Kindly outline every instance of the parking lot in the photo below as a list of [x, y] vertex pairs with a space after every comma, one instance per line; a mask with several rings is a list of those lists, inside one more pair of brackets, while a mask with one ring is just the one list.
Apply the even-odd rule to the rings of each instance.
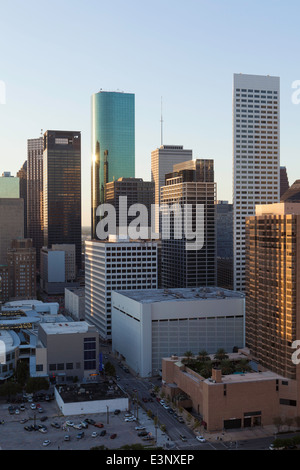
[[[141, 420], [144, 419], [144, 426], [147, 431], [153, 431], [153, 422], [148, 417], [141, 413], [139, 421], [125, 422], [125, 411], [117, 415], [113, 413], [105, 414], [107, 413], [89, 415], [67, 416], [63, 416], [57, 406], [55, 400], [48, 402], [35, 403], [38, 407], [35, 409], [31, 409], [31, 403], [25, 403], [23, 412], [20, 409], [20, 405], [13, 405], [19, 408], [19, 414], [12, 414], [9, 411], [10, 404], [0, 404], [0, 421], [4, 420], [4, 424], [0, 424], [0, 449], [6, 450], [88, 450], [96, 446], [104, 446], [109, 449], [117, 449], [126, 444], [149, 444], [149, 441], [144, 441], [142, 436], [138, 436], [138, 431], [134, 428], [142, 425]], [[99, 428], [89, 423], [87, 428], [77, 429], [67, 421], [77, 425], [87, 418], [93, 420], [97, 423], [102, 423], [103, 427]], [[46, 426], [46, 433], [39, 430], [34, 430], [28, 431], [23, 428], [34, 426], [38, 429], [42, 426]], [[83, 438], [79, 439], [76, 437], [81, 431], [85, 432]], [[49, 445], [43, 445], [45, 440], [51, 441]], [[100, 436], [101, 431], [106, 430], [105, 436]], [[65, 440], [65, 435], [69, 435], [70, 440]], [[115, 438], [111, 440], [111, 434], [116, 434]], [[39, 406], [42, 407], [43, 411], [38, 411]], [[96, 437], [91, 436], [96, 432]], [[55, 428], [52, 424], [57, 423]]]

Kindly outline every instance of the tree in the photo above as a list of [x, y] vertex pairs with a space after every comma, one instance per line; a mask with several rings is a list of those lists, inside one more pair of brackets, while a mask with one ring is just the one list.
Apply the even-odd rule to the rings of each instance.
[[114, 366], [111, 362], [107, 361], [104, 367], [104, 369], [105, 375], [114, 377], [116, 375], [116, 371]]
[[227, 359], [223, 360], [220, 363], [221, 370], [223, 375], [228, 375], [233, 373], [235, 369], [235, 368], [231, 361]]
[[209, 356], [206, 350], [201, 350], [198, 354], [197, 360], [201, 362], [207, 361], [209, 360]]
[[222, 361], [223, 360], [228, 359], [228, 356], [226, 352], [223, 348], [219, 348], [214, 356], [214, 359], [218, 361]]
[[273, 419], [273, 423], [276, 427], [277, 428], [277, 432], [279, 432], [280, 429], [283, 424], [283, 421], [281, 417], [280, 416], [278, 417], [274, 417]]
[[17, 364], [15, 372], [15, 377], [17, 381], [20, 385], [24, 386], [26, 382], [30, 375], [29, 370], [28, 364], [26, 362], [22, 361], [18, 361]]
[[26, 392], [29, 393], [33, 393], [42, 390], [48, 390], [49, 388], [49, 383], [47, 379], [43, 377], [31, 377], [27, 380], [26, 385]]
[[287, 427], [288, 425], [288, 429], [289, 431], [291, 426], [292, 426], [294, 419], [289, 417], [286, 417], [284, 421], [284, 423]]

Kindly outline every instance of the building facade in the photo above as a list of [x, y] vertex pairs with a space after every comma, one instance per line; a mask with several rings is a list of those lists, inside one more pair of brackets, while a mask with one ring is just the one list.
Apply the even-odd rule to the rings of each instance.
[[101, 91], [92, 95], [92, 151], [91, 174], [92, 239], [96, 239], [96, 226], [99, 219], [96, 215], [96, 211], [99, 205], [105, 201], [105, 187], [106, 183], [116, 180], [121, 177], [128, 178], [135, 178], [135, 95], [130, 93], [116, 92]]
[[233, 205], [228, 203], [228, 201], [217, 201], [215, 208], [216, 210], [216, 232], [217, 254], [217, 286], [228, 289], [233, 289]]
[[191, 160], [193, 158], [192, 154], [192, 150], [187, 150], [182, 147], [184, 146], [168, 145], [162, 145], [162, 146], [151, 152], [151, 179], [155, 185], [155, 200], [156, 210], [155, 215], [155, 231], [160, 234], [159, 221], [160, 218], [158, 209], [160, 205], [161, 195], [161, 187], [165, 185], [165, 175], [172, 172], [174, 164], [180, 163]]
[[44, 135], [43, 172], [43, 215], [44, 237], [44, 246], [49, 248], [53, 245], [58, 244], [75, 244], [76, 250], [76, 263], [77, 269], [81, 269], [82, 246], [81, 237], [81, 136], [80, 132], [66, 131], [58, 131], [48, 130]]
[[[166, 175], [166, 183], [161, 189], [161, 206], [167, 208], [162, 211], [162, 221], [170, 223], [169, 235], [164, 236], [164, 228], [162, 223], [161, 257], [162, 281], [162, 287], [169, 288], [178, 288], [208, 286], [213, 286], [217, 285], [216, 256], [216, 236], [215, 217], [216, 185], [214, 181], [213, 160], [194, 160], [180, 166], [180, 170]], [[198, 236], [201, 231], [202, 245], [197, 245], [197, 239], [193, 241], [196, 248], [187, 249], [187, 244], [192, 242], [188, 239], [194, 233]], [[175, 211], [168, 219], [168, 214], [173, 205], [178, 205], [180, 219], [177, 223]], [[197, 220], [197, 211], [199, 206], [203, 209], [203, 215], [201, 219]]]
[[158, 247], [156, 241], [135, 241], [123, 240], [117, 237], [110, 237], [108, 241], [93, 240], [85, 242], [85, 315], [86, 321], [88, 321], [96, 326], [102, 338], [111, 340], [112, 334], [112, 319], [111, 321], [112, 302], [111, 298], [113, 290], [130, 289], [134, 289], [157, 288], [157, 267]]
[[162, 358], [175, 354], [182, 355], [188, 350], [197, 355], [201, 350], [205, 350], [210, 354], [215, 353], [220, 347], [231, 352], [234, 347], [244, 347], [244, 320], [245, 300], [243, 294], [216, 288], [190, 289], [156, 289], [124, 291], [115, 291], [112, 295], [112, 349], [115, 354], [124, 358], [128, 366], [142, 377], [156, 376], [160, 374], [162, 366]]
[[233, 91], [233, 184], [234, 252], [234, 289], [244, 291], [245, 287], [245, 218], [255, 214], [255, 205], [260, 204], [267, 204], [279, 202], [280, 192], [280, 81], [279, 77], [234, 74]]
[[19, 239], [17, 240], [13, 240], [10, 248], [7, 253], [8, 274], [9, 290], [9, 297], [11, 300], [26, 299], [36, 299], [36, 249], [32, 247], [32, 239]]
[[11, 243], [13, 239], [24, 239], [24, 203], [23, 199], [19, 198], [0, 198], [0, 221], [1, 219], [0, 228], [0, 265], [7, 265], [7, 250], [11, 247]]
[[37, 257], [37, 270], [40, 270], [40, 251], [44, 243], [43, 232], [43, 137], [32, 139], [27, 139], [27, 225], [28, 237], [32, 239], [33, 245], [36, 249]]

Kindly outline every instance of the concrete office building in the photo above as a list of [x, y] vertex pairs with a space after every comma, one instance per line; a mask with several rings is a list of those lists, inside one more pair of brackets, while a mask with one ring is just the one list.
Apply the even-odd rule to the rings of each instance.
[[158, 208], [160, 207], [161, 199], [161, 187], [165, 185], [165, 175], [172, 172], [174, 164], [180, 163], [191, 160], [193, 158], [192, 154], [192, 150], [187, 150], [182, 147], [184, 146], [176, 145], [162, 145], [162, 146], [151, 152], [151, 179], [155, 185], [155, 203], [156, 207], [155, 224], [155, 229], [156, 233], [160, 233], [159, 222], [160, 217]]
[[[164, 227], [162, 227], [162, 247], [161, 251], [162, 261], [162, 287], [169, 288], [177, 288], [207, 286], [213, 286], [217, 285], [216, 248], [215, 207], [216, 197], [216, 184], [214, 180], [214, 165], [213, 160], [203, 160], [197, 159], [177, 166], [178, 170], [166, 175], [165, 185], [161, 189], [161, 207], [167, 206], [166, 215], [174, 204], [179, 206], [178, 214], [180, 218], [178, 223], [175, 214], [164, 220], [166, 210], [162, 210], [162, 221], [167, 220], [170, 224], [169, 236], [164, 236]], [[189, 232], [192, 237], [192, 232], [202, 239], [201, 247], [196, 245], [198, 241], [200, 246], [200, 240], [189, 240]], [[203, 207], [203, 219], [197, 220], [197, 207]], [[194, 243], [195, 248], [187, 249], [188, 243]], [[178, 228], [182, 234], [177, 235]]]
[[82, 255], [81, 250], [82, 243], [81, 238], [81, 133], [73, 131], [62, 131], [48, 130], [44, 135], [43, 172], [43, 208], [44, 246], [49, 248], [53, 245], [58, 244], [75, 244], [76, 250], [76, 261], [77, 269], [81, 269], [81, 259]]
[[[116, 213], [116, 226], [120, 228], [120, 224], [124, 227], [128, 227], [131, 221], [135, 219], [138, 215], [128, 216], [124, 213], [120, 212], [120, 197], [127, 197], [127, 215], [128, 213], [128, 209], [135, 204], [141, 204], [146, 207], [148, 214], [147, 220], [144, 221], [143, 227], [151, 227], [151, 207], [154, 203], [154, 182], [143, 181], [141, 178], [124, 178], [122, 177], [115, 181], [107, 183], [105, 187], [105, 202], [114, 206]], [[124, 220], [121, 220], [123, 216]]]
[[121, 177], [128, 178], [135, 178], [135, 95], [130, 93], [101, 91], [92, 95], [92, 150], [91, 173], [91, 202], [92, 212], [91, 217], [92, 229], [91, 238], [96, 240], [96, 227], [99, 219], [96, 215], [96, 211], [99, 205], [105, 201], [105, 187], [106, 183], [116, 180]]
[[259, 204], [267, 204], [279, 202], [280, 192], [280, 81], [279, 77], [234, 74], [233, 87], [233, 164], [234, 248], [234, 289], [244, 291], [245, 287], [245, 218], [255, 214], [255, 206]]
[[20, 181], [18, 177], [13, 177], [10, 172], [3, 172], [1, 177], [0, 178], [0, 199], [3, 198], [8, 198], [12, 199], [21, 197], [20, 196]]
[[73, 320], [78, 321], [85, 319], [85, 291], [84, 287], [76, 287], [74, 288], [65, 288], [65, 297], [64, 295], [66, 313], [71, 316]]
[[40, 251], [44, 244], [43, 233], [43, 137], [32, 139], [28, 139], [27, 142], [27, 225], [28, 237], [33, 240], [33, 245], [36, 249], [37, 257], [37, 269], [40, 270]]
[[121, 239], [117, 236], [110, 236], [108, 241], [93, 240], [85, 242], [85, 319], [96, 326], [102, 338], [109, 340], [112, 338], [111, 303], [111, 298], [113, 290], [127, 289], [146, 289], [157, 288], [157, 259], [158, 247], [156, 241], [144, 241], [140, 240], [134, 241], [127, 239]]
[[290, 187], [286, 167], [281, 166], [280, 169], [280, 199], [284, 194]]
[[244, 319], [245, 299], [242, 293], [211, 288], [205, 288], [195, 289], [187, 288], [185, 289], [160, 289], [115, 291], [112, 295], [112, 349], [114, 353], [125, 358], [127, 365], [136, 373], [143, 377], [158, 375], [161, 370], [163, 357], [168, 357], [174, 354], [182, 355], [188, 350], [197, 355], [202, 349], [212, 354], [221, 348], [231, 352], [234, 347], [244, 347]]
[[28, 299], [36, 299], [36, 249], [32, 247], [32, 239], [19, 239], [17, 240], [13, 240], [10, 248], [7, 253], [8, 274], [9, 290], [9, 300]]
[[13, 239], [24, 239], [24, 203], [23, 199], [19, 198], [0, 198], [0, 221], [1, 219], [0, 228], [0, 265], [7, 265], [7, 250], [11, 247], [11, 243]]

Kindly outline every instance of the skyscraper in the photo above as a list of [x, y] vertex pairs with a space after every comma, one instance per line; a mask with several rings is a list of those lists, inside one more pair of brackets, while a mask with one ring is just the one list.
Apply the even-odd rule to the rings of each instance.
[[27, 161], [25, 161], [21, 168], [17, 173], [17, 177], [19, 178], [20, 196], [24, 201], [24, 238], [27, 238]]
[[43, 137], [32, 139], [27, 139], [27, 231], [28, 237], [32, 239], [33, 247], [36, 247], [36, 260], [37, 268], [39, 271], [40, 265], [40, 251], [43, 245], [44, 240], [43, 239]]
[[282, 166], [280, 168], [280, 198], [289, 188], [289, 182], [288, 178], [287, 171], [286, 167]]
[[165, 185], [165, 174], [173, 172], [173, 165], [191, 160], [192, 158], [192, 150], [185, 150], [183, 146], [169, 145], [162, 145], [161, 147], [151, 152], [151, 179], [155, 185], [155, 203], [156, 207], [155, 220], [155, 229], [158, 234], [160, 232], [159, 223], [159, 211], [161, 192], [161, 187]]
[[92, 199], [91, 203], [92, 211], [92, 238], [96, 239], [96, 227], [97, 223], [96, 210], [99, 205], [105, 201], [105, 184], [121, 177], [128, 178], [135, 177], [135, 95], [127, 93], [101, 91], [92, 95], [92, 153], [91, 176], [91, 187]]
[[244, 291], [245, 287], [245, 217], [253, 215], [257, 204], [267, 204], [279, 202], [280, 190], [280, 83], [279, 77], [234, 74], [233, 93], [233, 122], [234, 142], [233, 157], [234, 171], [233, 180], [234, 268], [234, 289]]
[[[292, 360], [294, 351], [293, 342], [299, 339], [300, 313], [299, 299], [300, 233], [300, 205], [292, 200], [281, 203], [256, 206], [256, 214], [246, 219], [246, 344], [251, 353], [262, 366], [287, 378], [300, 380], [299, 369]], [[281, 397], [292, 399], [294, 392], [290, 392]]]
[[[179, 205], [181, 214], [178, 225], [175, 214], [170, 215], [170, 226], [169, 237], [165, 237], [163, 226], [161, 243], [162, 287], [167, 288], [181, 288], [203, 286], [216, 286], [216, 242], [215, 219], [216, 184], [214, 180], [214, 160], [203, 160], [199, 159], [173, 166], [180, 169], [166, 176], [166, 183], [161, 189], [161, 206]], [[196, 210], [197, 205], [203, 207], [203, 217], [201, 221], [203, 233], [203, 246], [188, 250], [186, 246], [188, 240], [186, 228], [184, 222], [188, 221], [196, 234], [200, 227], [197, 227]], [[181, 236], [176, 235], [176, 229], [181, 229]]]
[[[120, 178], [116, 181], [110, 182], [106, 184], [106, 195], [105, 202], [114, 206], [116, 211], [116, 227], [120, 227], [120, 215], [121, 215], [122, 223], [128, 227], [130, 223], [137, 215], [131, 216], [127, 216], [128, 210], [133, 204], [141, 204], [146, 207], [148, 213], [148, 217], [143, 227], [151, 227], [151, 207], [154, 203], [154, 182], [144, 181], [140, 178]], [[120, 214], [120, 197], [127, 197], [127, 212], [124, 214]]]
[[43, 172], [43, 213], [44, 235], [44, 245], [50, 248], [54, 244], [75, 244], [76, 248], [76, 261], [77, 269], [81, 268], [81, 184], [81, 136], [80, 132], [67, 131], [58, 131], [48, 130], [44, 135]]
[[124, 239], [120, 240], [118, 236], [110, 236], [107, 241], [94, 240], [86, 241], [85, 246], [85, 268], [86, 272], [85, 285], [85, 302], [86, 320], [97, 327], [101, 336], [106, 339], [111, 339], [112, 332], [111, 323], [111, 310], [112, 312], [111, 299], [112, 291], [116, 290], [133, 289], [148, 289], [157, 288], [157, 256], [158, 244], [154, 241], [132, 241]]

